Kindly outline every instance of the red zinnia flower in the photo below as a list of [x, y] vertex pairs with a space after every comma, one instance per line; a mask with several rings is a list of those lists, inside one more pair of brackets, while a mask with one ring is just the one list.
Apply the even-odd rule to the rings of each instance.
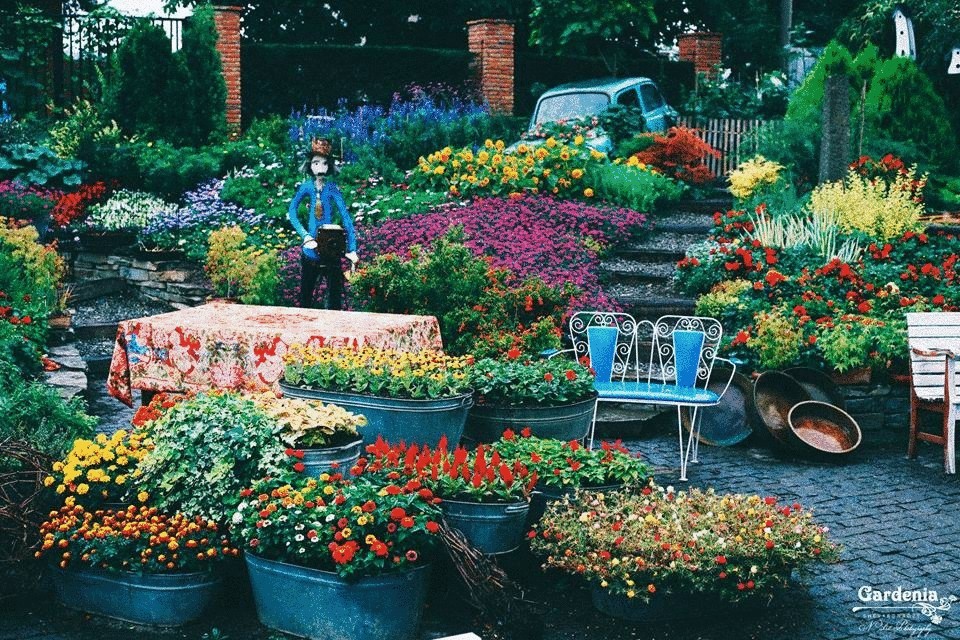
[[396, 507], [391, 510], [390, 515], [391, 519], [398, 521], [406, 517], [406, 513], [404, 509], [400, 507]]
[[577, 376], [576, 372], [570, 369], [568, 369], [565, 373], [566, 378], [570, 381], [574, 381], [575, 380]]
[[293, 465], [294, 472], [295, 471], [299, 473], [303, 472], [305, 470], [305, 466], [303, 462], [298, 462]]

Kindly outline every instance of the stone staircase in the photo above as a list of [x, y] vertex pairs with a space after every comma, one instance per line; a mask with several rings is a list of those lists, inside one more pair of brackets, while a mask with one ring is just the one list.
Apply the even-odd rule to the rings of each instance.
[[[652, 216], [653, 226], [624, 243], [601, 263], [601, 278], [606, 292], [620, 302], [626, 312], [639, 320], [655, 321], [663, 315], [690, 315], [694, 313], [695, 299], [676, 290], [673, 283], [677, 262], [683, 258], [688, 247], [706, 240], [713, 227], [713, 212], [726, 211], [730, 205], [729, 197], [724, 197], [723, 192], [711, 193], [707, 199], [682, 201], [656, 211]], [[598, 410], [597, 437], [616, 438], [634, 437], [647, 428], [676, 429], [676, 412], [664, 412], [654, 407], [645, 405], [602, 403]]]
[[601, 264], [601, 277], [609, 294], [620, 302], [626, 311], [638, 319], [654, 321], [661, 316], [670, 314], [687, 315], [694, 312], [694, 299], [675, 290], [673, 280], [677, 264], [689, 246], [705, 240], [713, 227], [712, 215], [716, 211], [729, 208], [729, 199], [715, 196], [704, 200], [686, 200], [658, 210], [653, 216], [653, 227], [622, 245]]

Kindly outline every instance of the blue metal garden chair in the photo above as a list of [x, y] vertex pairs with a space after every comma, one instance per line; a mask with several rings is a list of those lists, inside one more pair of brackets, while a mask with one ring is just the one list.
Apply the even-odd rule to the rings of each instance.
[[[734, 377], [735, 363], [717, 356], [722, 333], [722, 325], [713, 318], [690, 316], [665, 316], [652, 323], [645, 321], [638, 322], [626, 314], [594, 311], [577, 313], [570, 319], [570, 335], [577, 358], [587, 355], [596, 374], [595, 387], [599, 395], [598, 401], [677, 406], [678, 436], [680, 451], [680, 479], [685, 481], [688, 461], [698, 462], [698, 451], [700, 420], [703, 408], [717, 405]], [[722, 391], [719, 395], [707, 388], [714, 365], [718, 360], [729, 364], [730, 374]], [[685, 408], [689, 412], [691, 429], [685, 446], [681, 413]], [[589, 447], [593, 446], [596, 418], [596, 410], [590, 432]], [[646, 344], [649, 348], [648, 358], [641, 358], [641, 351]]]

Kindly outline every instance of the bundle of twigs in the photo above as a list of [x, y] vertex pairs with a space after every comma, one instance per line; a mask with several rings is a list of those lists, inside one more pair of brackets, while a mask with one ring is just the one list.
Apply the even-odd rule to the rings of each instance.
[[459, 530], [443, 522], [441, 528], [441, 534], [447, 554], [466, 588], [467, 599], [472, 606], [478, 610], [486, 627], [506, 637], [532, 638], [538, 635], [531, 630], [538, 626], [541, 615], [541, 606], [525, 598], [523, 590], [514, 582], [491, 556], [485, 555], [470, 544]]
[[38, 530], [46, 514], [42, 493], [44, 477], [48, 474], [52, 461], [47, 455], [35, 449], [25, 442], [8, 438], [0, 441], [0, 569], [6, 569], [11, 565], [28, 557], [38, 541]]

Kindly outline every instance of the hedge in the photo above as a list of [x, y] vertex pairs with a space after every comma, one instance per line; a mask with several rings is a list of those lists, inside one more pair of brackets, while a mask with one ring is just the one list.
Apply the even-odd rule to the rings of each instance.
[[[243, 117], [246, 122], [255, 117], [271, 114], [286, 115], [302, 106], [334, 108], [342, 97], [352, 104], [363, 102], [387, 104], [395, 92], [412, 83], [441, 82], [458, 87], [471, 79], [473, 56], [467, 50], [377, 46], [249, 43], [242, 46]], [[517, 56], [515, 97], [517, 114], [531, 114], [540, 90], [572, 81], [608, 76], [602, 61], [598, 58], [569, 56], [559, 57], [520, 52]], [[670, 103], [679, 106], [685, 92], [692, 88], [694, 80], [693, 64], [649, 56], [628, 61], [621, 75], [650, 77], [655, 80]]]
[[321, 106], [331, 108], [343, 97], [353, 104], [362, 101], [388, 104], [393, 94], [411, 83], [443, 82], [454, 86], [461, 85], [469, 79], [472, 56], [468, 51], [406, 47], [274, 44], [244, 44], [241, 54], [244, 120], [268, 114], [288, 115], [292, 109]]

